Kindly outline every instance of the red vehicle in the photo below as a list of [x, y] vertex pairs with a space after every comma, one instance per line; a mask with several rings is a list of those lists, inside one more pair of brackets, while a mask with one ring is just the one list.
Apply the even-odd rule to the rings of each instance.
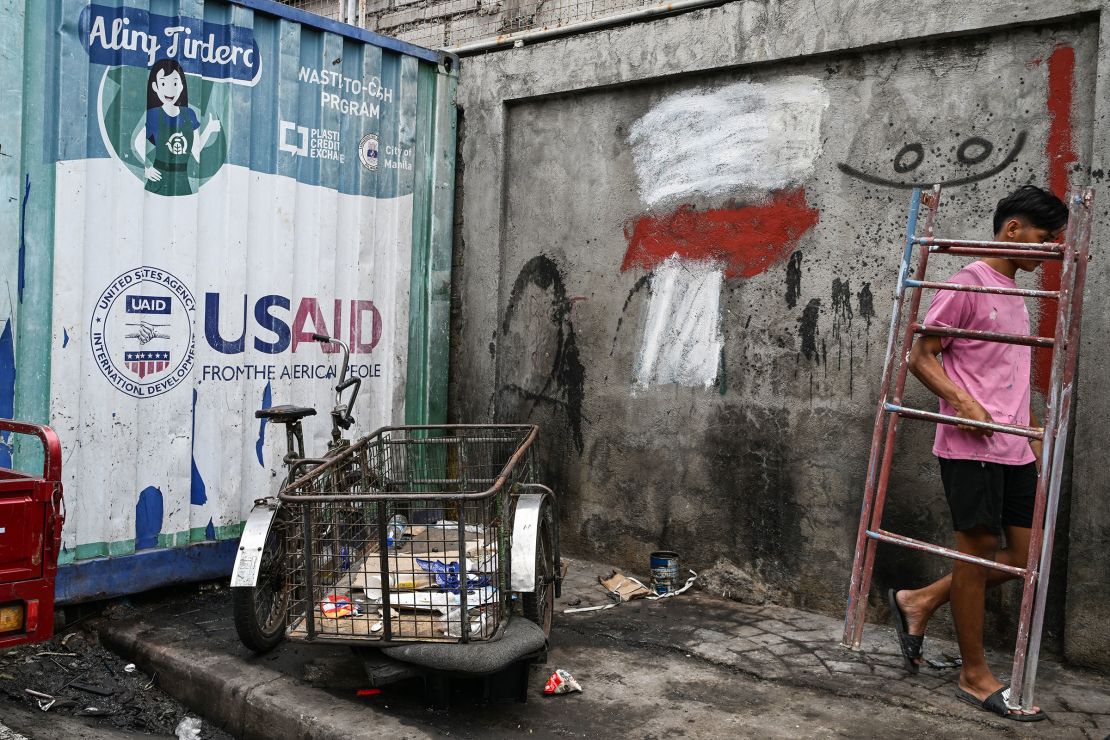
[[37, 436], [44, 448], [43, 474], [38, 477], [0, 466], [0, 648], [45, 641], [52, 638], [55, 583], [62, 528], [65, 519], [61, 477], [62, 460], [60, 442], [54, 431], [47, 426], [0, 419], [0, 443], [11, 445], [13, 434]]

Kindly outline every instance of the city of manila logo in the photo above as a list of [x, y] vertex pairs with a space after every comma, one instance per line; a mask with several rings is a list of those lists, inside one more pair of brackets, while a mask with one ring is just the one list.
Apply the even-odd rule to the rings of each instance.
[[193, 331], [196, 303], [191, 292], [179, 278], [160, 268], [141, 266], [125, 272], [113, 280], [99, 297], [93, 309], [90, 325], [90, 343], [95, 363], [107, 380], [120, 391], [138, 398], [154, 397], [170, 390], [190, 375], [194, 360], [194, 340]]
[[377, 135], [373, 134], [368, 134], [361, 139], [359, 147], [359, 157], [363, 166], [369, 170], [373, 171], [377, 170], [379, 161], [379, 140]]

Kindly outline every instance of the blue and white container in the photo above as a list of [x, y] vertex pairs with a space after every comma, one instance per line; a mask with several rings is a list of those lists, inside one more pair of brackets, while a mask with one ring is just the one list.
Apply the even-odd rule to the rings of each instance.
[[[0, 150], [0, 184], [0, 415], [51, 424], [63, 442], [67, 513], [58, 581], [59, 601], [77, 601], [229, 573], [241, 525], [254, 500], [273, 493], [283, 473], [284, 438], [253, 417], [254, 410], [283, 402], [315, 406], [322, 413], [305, 424], [309, 454], [324, 447], [338, 363], [309, 337], [318, 331], [350, 343], [352, 372], [363, 380], [352, 436], [389, 424], [445, 421], [447, 329], [457, 59], [264, 0], [8, 0], [0, 41], [5, 109], [0, 115]], [[0, 464], [34, 465], [33, 454], [0, 441]]]

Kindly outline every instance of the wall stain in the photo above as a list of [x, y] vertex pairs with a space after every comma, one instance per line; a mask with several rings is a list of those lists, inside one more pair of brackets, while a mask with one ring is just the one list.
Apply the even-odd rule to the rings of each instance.
[[[796, 578], [801, 567], [800, 557], [806, 538], [802, 530], [802, 514], [791, 474], [793, 449], [790, 427], [790, 412], [786, 409], [767, 409], [729, 404], [723, 405], [712, 414], [701, 442], [712, 481], [712, 493], [701, 498], [699, 504], [705, 506], [707, 525], [715, 518], [725, 537], [707, 538], [696, 532], [686, 532], [676, 540], [686, 542], [690, 554], [707, 561], [713, 556], [722, 554], [754, 566], [767, 581], [784, 587]], [[745, 435], [736, 436], [736, 429], [745, 429]]]
[[801, 294], [801, 265], [803, 257], [801, 251], [795, 251], [791, 256], [786, 267], [786, 288], [785, 299], [788, 307], [794, 308]]

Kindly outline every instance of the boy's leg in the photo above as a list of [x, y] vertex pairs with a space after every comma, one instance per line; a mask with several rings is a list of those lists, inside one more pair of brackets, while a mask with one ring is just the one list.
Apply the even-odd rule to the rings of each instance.
[[[986, 581], [989, 572], [987, 568], [962, 561], [955, 561], [951, 580], [950, 597], [952, 613], [963, 663], [960, 676], [960, 687], [982, 700], [1003, 686], [989, 671], [983, 645], [983, 631]], [[993, 558], [998, 542], [998, 537], [982, 526], [956, 533], [956, 546], [960, 552], [988, 559]]]
[[[949, 601], [953, 574], [949, 574], [921, 589], [911, 590], [905, 589], [897, 592], [895, 597], [906, 619], [909, 635], [924, 635], [927, 624], [934, 612], [940, 607]], [[997, 551], [992, 559], [997, 562], [1019, 568], [1024, 568], [1027, 560], [1031, 529], [1025, 527], [1005, 526], [1006, 538], [1006, 548]], [[989, 588], [1017, 577], [1001, 571], [989, 570], [986, 580], [986, 587]]]
[[[991, 672], [986, 660], [983, 642], [985, 591], [988, 573], [986, 568], [957, 560], [953, 569], [950, 600], [962, 661], [959, 685], [961, 689], [982, 701], [1005, 686]], [[979, 527], [975, 529], [956, 533], [957, 550], [989, 559], [992, 540], [997, 545], [997, 537], [984, 528]], [[1010, 714], [1039, 714], [1039, 707], [1034, 707], [1027, 712], [1020, 709], [1011, 709]]]

